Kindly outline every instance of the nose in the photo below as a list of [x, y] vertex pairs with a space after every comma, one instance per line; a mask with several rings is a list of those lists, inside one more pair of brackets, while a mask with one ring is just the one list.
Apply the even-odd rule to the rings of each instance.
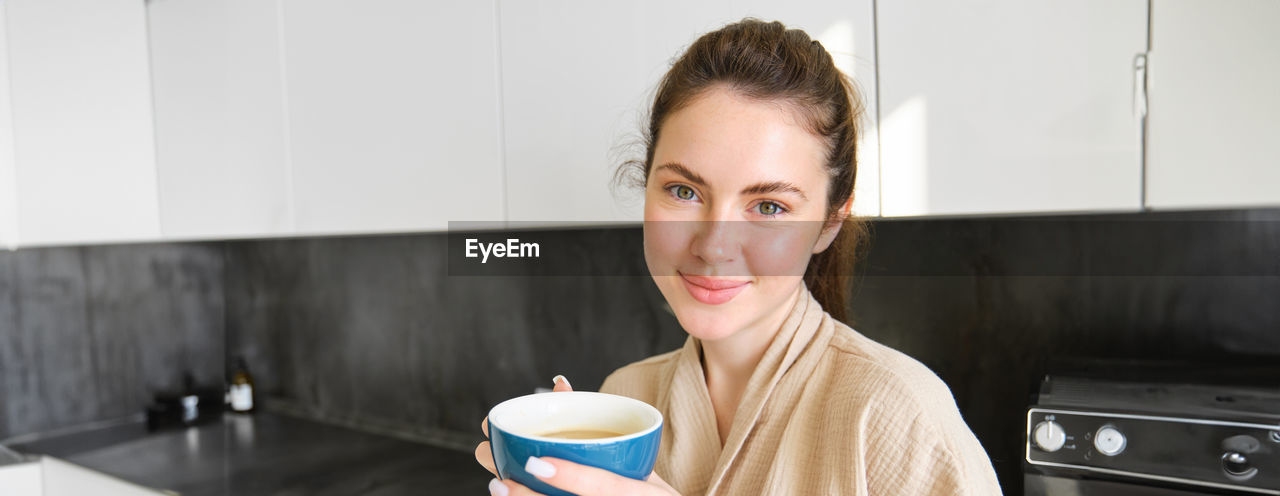
[[736, 256], [740, 249], [740, 237], [735, 233], [734, 222], [721, 220], [709, 220], [705, 221], [696, 221], [695, 234], [691, 241], [690, 252], [709, 265], [717, 265], [735, 261]]

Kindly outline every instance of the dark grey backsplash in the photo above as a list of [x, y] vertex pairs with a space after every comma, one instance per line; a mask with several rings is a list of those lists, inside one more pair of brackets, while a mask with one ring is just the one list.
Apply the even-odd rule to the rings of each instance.
[[[578, 389], [595, 390], [609, 372], [629, 362], [679, 347], [686, 337], [648, 277], [608, 276], [489, 277], [448, 275], [445, 234], [392, 235], [35, 249], [0, 254], [0, 437], [140, 411], [153, 389], [174, 386], [183, 368], [210, 378], [223, 376], [224, 357], [244, 355], [268, 403], [323, 418], [462, 445], [479, 439], [478, 425], [489, 406], [549, 384], [553, 374], [566, 374]], [[1021, 487], [1019, 459], [1024, 410], [1033, 386], [1054, 357], [1087, 356], [1196, 359], [1243, 355], [1280, 357], [1280, 209], [1213, 212], [969, 219], [885, 220], [876, 223], [873, 245], [852, 299], [855, 329], [924, 361], [950, 385], [966, 418], [992, 455], [1007, 491]], [[643, 272], [642, 231], [633, 229], [558, 230], [559, 245], [581, 253], [581, 263], [600, 265], [599, 274]]]
[[222, 382], [224, 357], [223, 249], [217, 244], [192, 243], [50, 248], [0, 252], [0, 438], [138, 414], [156, 390], [180, 388], [183, 372], [190, 372], [201, 383], [216, 384]]
[[[565, 374], [579, 389], [597, 389], [605, 374], [623, 364], [680, 346], [685, 336], [672, 317], [661, 311], [661, 296], [647, 277], [507, 277], [451, 276], [447, 273], [444, 235], [399, 235], [374, 237], [240, 242], [228, 244], [227, 301], [230, 348], [245, 355], [263, 392], [313, 414], [385, 428], [399, 428], [427, 436], [460, 432], [474, 438], [488, 409], [503, 399], [532, 392], [536, 386], [549, 387], [554, 374]], [[603, 234], [598, 231], [567, 231], [557, 234], [594, 250], [607, 263], [643, 263], [638, 228]]]
[[1084, 357], [1218, 362], [1230, 359], [1273, 360], [1280, 366], [1280, 210], [1056, 217], [885, 221], [876, 224], [874, 242], [851, 304], [857, 331], [920, 359], [948, 383], [965, 418], [989, 452], [1007, 493], [1020, 494], [1025, 409], [1039, 380], [1055, 362]]

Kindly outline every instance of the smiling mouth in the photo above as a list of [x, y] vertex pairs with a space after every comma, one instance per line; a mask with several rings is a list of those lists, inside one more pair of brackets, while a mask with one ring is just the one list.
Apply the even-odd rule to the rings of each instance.
[[714, 278], [705, 276], [687, 275], [679, 272], [683, 284], [692, 297], [703, 304], [716, 305], [726, 303], [732, 299], [749, 285], [751, 281], [744, 281]]

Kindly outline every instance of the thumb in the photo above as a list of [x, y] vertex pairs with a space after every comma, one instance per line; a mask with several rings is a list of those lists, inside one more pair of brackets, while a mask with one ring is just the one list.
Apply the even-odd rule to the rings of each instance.
[[562, 375], [558, 375], [553, 378], [554, 387], [552, 392], [565, 392], [572, 391], [572, 388], [567, 378]]

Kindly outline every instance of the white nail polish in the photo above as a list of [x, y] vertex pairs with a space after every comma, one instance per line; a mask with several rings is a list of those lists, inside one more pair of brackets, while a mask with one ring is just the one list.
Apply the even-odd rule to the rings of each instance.
[[553, 377], [553, 385], [560, 381], [563, 381], [565, 385], [571, 387], [570, 383], [569, 382], [565, 376], [561, 375], [556, 375], [558, 376]]
[[492, 496], [508, 496], [508, 488], [503, 484], [496, 478], [495, 478], [490, 481], [489, 486], [489, 490]]
[[546, 478], [553, 477], [556, 473], [555, 467], [551, 464], [536, 457], [529, 457], [526, 463], [525, 468], [526, 472], [541, 478]]

